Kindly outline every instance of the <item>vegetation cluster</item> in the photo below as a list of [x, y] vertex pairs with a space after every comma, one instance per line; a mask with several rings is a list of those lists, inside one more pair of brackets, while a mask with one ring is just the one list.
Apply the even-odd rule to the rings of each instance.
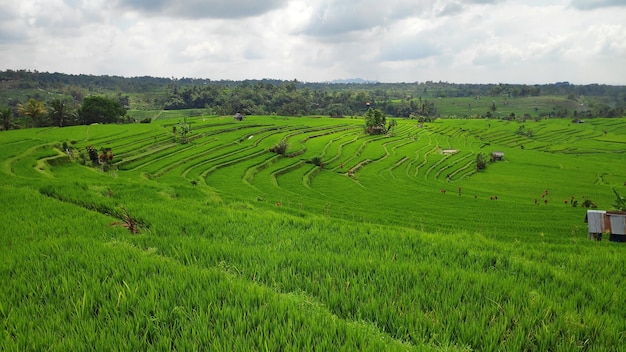
[[626, 91], [625, 87], [598, 85], [573, 85], [566, 82], [540, 85], [486, 84], [458, 84], [443, 82], [385, 83], [312, 83], [274, 80], [212, 81], [207, 79], [97, 76], [7, 70], [0, 73], [0, 104], [4, 130], [19, 127], [63, 126], [80, 124], [128, 122], [132, 120], [150, 122], [154, 116], [126, 116], [125, 110], [191, 110], [191, 117], [207, 114], [230, 115], [239, 110], [244, 114], [295, 116], [315, 115], [339, 117], [361, 116], [371, 107], [379, 110], [386, 116], [413, 118], [423, 122], [442, 117], [453, 118], [485, 118], [525, 120], [555, 117], [578, 119], [597, 117], [621, 117], [625, 115]]

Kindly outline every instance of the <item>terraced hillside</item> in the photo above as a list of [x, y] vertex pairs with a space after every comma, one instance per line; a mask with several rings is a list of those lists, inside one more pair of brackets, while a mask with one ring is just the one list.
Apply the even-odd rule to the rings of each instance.
[[[241, 123], [228, 118], [198, 118], [192, 121], [193, 130], [190, 143], [182, 144], [171, 132], [179, 123], [172, 119], [131, 129], [121, 126], [93, 126], [76, 128], [76, 151], [81, 152], [88, 145], [111, 148], [115, 155], [111, 175], [166, 184], [193, 183], [204, 189], [210, 189], [226, 199], [250, 202], [255, 206], [274, 208], [303, 216], [315, 214], [364, 222], [393, 224], [437, 232], [476, 231], [489, 235], [517, 238], [521, 235], [546, 233], [552, 236], [562, 236], [582, 231], [583, 208], [570, 206], [572, 199], [580, 204], [588, 199], [606, 208], [611, 205], [613, 187], [623, 187], [626, 171], [618, 166], [624, 159], [623, 120], [590, 120], [582, 125], [560, 120], [523, 123], [487, 120], [444, 120], [424, 125], [402, 119], [391, 135], [368, 136], [364, 133], [359, 119], [252, 117]], [[478, 152], [489, 156], [492, 151], [504, 151], [504, 161], [491, 163], [486, 170], [477, 173], [475, 161]], [[68, 160], [50, 145], [31, 148], [30, 152], [60, 160]], [[288, 149], [284, 156], [268, 150], [281, 141], [286, 141]], [[9, 162], [13, 164], [34, 156], [23, 153]], [[541, 199], [541, 207], [534, 202], [548, 190], [548, 195]], [[520, 129], [533, 131], [531, 136], [520, 134]], [[63, 170], [48, 171], [50, 177]]]
[[[624, 119], [593, 119], [577, 125], [563, 119], [521, 123], [496, 120], [445, 120], [424, 124], [402, 119], [390, 135], [366, 136], [361, 119], [297, 118], [254, 116], [238, 122], [229, 117], [200, 117], [192, 119], [189, 143], [181, 143], [179, 119], [156, 119], [151, 124], [86, 126], [12, 131], [0, 134], [0, 172], [3, 178], [0, 279], [10, 284], [0, 289], [0, 320], [4, 324], [0, 349], [15, 350], [51, 348], [61, 350], [86, 346], [116, 346], [123, 349], [309, 350], [313, 349], [378, 350], [611, 350], [626, 343], [622, 281], [625, 258], [621, 244], [587, 241], [584, 200], [609, 209], [614, 200], [613, 188], [626, 194], [626, 124]], [[110, 148], [110, 163], [93, 165], [86, 152], [86, 147]], [[503, 151], [505, 160], [488, 163], [486, 170], [476, 171], [476, 155]], [[283, 140], [288, 146], [284, 155], [269, 151]]]

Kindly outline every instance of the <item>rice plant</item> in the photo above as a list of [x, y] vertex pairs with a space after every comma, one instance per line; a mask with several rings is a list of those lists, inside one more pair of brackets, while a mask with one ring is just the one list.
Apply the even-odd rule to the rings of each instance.
[[[86, 346], [130, 350], [470, 350], [619, 350], [626, 342], [623, 245], [606, 241], [587, 241], [584, 207], [572, 207], [572, 200], [611, 209], [626, 179], [623, 148], [626, 137], [624, 119], [594, 119], [574, 126], [563, 120], [524, 122], [534, 135], [518, 135], [518, 122], [490, 120], [438, 120], [420, 125], [411, 120], [399, 120], [393, 134], [370, 136], [362, 132], [362, 120], [250, 116], [238, 123], [229, 118], [187, 119], [194, 127], [187, 144], [172, 143], [171, 131], [176, 116], [148, 124], [84, 126], [2, 132], [0, 155], [2, 214], [0, 237], [0, 311], [2, 350], [82, 349]], [[62, 142], [73, 140], [76, 149], [98, 144], [116, 151], [114, 161], [122, 167], [107, 172], [81, 164], [63, 153]], [[477, 173], [473, 159], [496, 149], [506, 156]], [[279, 140], [288, 145], [283, 156], [268, 151]], [[445, 155], [443, 149], [457, 149], [457, 154]]]

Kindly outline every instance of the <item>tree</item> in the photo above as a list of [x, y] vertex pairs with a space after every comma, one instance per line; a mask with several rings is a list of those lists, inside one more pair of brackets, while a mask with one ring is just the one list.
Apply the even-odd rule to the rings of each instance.
[[[182, 124], [181, 125], [179, 121], [180, 130], [179, 130], [181, 138], [180, 140], [182, 144], [186, 144], [190, 141], [189, 136], [191, 133], [191, 124], [187, 123], [187, 118], [185, 115], [184, 119], [184, 123]], [[173, 129], [174, 133], [176, 133], [176, 129]]]
[[478, 153], [476, 156], [475, 163], [476, 161], [476, 167], [478, 171], [485, 169], [486, 169], [487, 165], [487, 156], [483, 153]]
[[41, 127], [46, 125], [45, 117], [47, 112], [43, 102], [30, 98], [26, 104], [18, 104], [17, 109], [18, 113], [19, 113], [30, 118], [32, 123], [34, 127]]
[[119, 102], [105, 97], [95, 96], [90, 97], [86, 97], [83, 102], [78, 112], [79, 117], [82, 124], [103, 123], [114, 123], [119, 121], [121, 117], [126, 116], [126, 111]]
[[66, 125], [67, 119], [69, 116], [67, 104], [63, 101], [59, 99], [55, 99], [50, 103], [49, 116], [53, 122], [55, 126], [62, 127]]
[[384, 134], [386, 131], [385, 127], [386, 119], [382, 112], [380, 110], [369, 108], [364, 116], [366, 124], [366, 129], [367, 133], [372, 134]]
[[397, 121], [395, 119], [391, 119], [388, 124], [388, 131], [392, 133], [397, 125]]
[[14, 126], [13, 122], [11, 121], [13, 116], [12, 109], [7, 107], [7, 108], [0, 109], [0, 116], [2, 120], [2, 126], [5, 131], [10, 129], [10, 128]]
[[281, 140], [278, 144], [276, 144], [271, 148], [268, 150], [271, 152], [282, 155], [285, 155], [288, 148], [288, 145], [286, 141], [285, 140]]
[[529, 137], [533, 137], [534, 133], [532, 129], [528, 128], [527, 128], [523, 125], [521, 125], [515, 133], [518, 135], [523, 136]]

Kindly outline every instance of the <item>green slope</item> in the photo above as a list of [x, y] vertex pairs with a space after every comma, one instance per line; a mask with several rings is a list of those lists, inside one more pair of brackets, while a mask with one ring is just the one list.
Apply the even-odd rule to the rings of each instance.
[[[613, 202], [611, 188], [622, 186], [626, 170], [614, 167], [624, 162], [625, 121], [598, 119], [577, 126], [561, 120], [525, 124], [536, 132], [532, 138], [515, 135], [519, 123], [475, 120], [440, 121], [420, 128], [412, 121], [400, 121], [394, 136], [372, 137], [362, 135], [359, 120], [255, 117], [241, 125], [222, 118], [196, 119], [191, 144], [181, 145], [174, 140], [168, 123], [12, 131], [0, 134], [0, 171], [3, 178], [0, 247], [0, 319], [3, 329], [0, 341], [2, 350], [80, 349], [86, 346], [107, 346], [111, 349], [294, 350], [615, 350], [625, 343], [623, 249], [619, 243], [587, 241], [584, 208], [564, 204], [563, 199], [591, 199], [607, 207]], [[112, 148], [116, 155], [108, 171], [80, 164], [79, 152], [89, 145]], [[470, 172], [473, 156], [491, 150], [505, 151], [505, 161], [490, 164], [485, 172]], [[286, 138], [292, 157], [275, 156], [266, 149]], [[74, 161], [59, 150], [63, 142], [75, 141]], [[549, 188], [549, 203], [535, 206], [533, 198], [539, 198]], [[137, 224], [140, 234], [129, 234], [123, 222]], [[326, 161], [323, 169], [308, 162], [315, 155]], [[459, 148], [456, 155], [441, 155], [440, 148]]]

